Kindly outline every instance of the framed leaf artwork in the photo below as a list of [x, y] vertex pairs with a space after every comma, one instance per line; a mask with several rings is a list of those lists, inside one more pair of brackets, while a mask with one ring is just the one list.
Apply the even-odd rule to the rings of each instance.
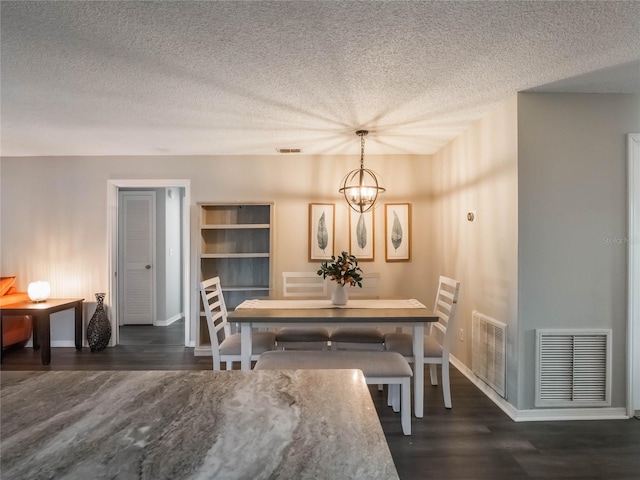
[[358, 261], [374, 261], [374, 219], [373, 210], [363, 213], [356, 212], [349, 208], [350, 213], [349, 220], [349, 237], [350, 253], [356, 256]]
[[327, 204], [313, 203], [309, 205], [309, 261], [330, 259], [334, 254], [335, 204]]
[[395, 203], [393, 204], [385, 204], [385, 258], [387, 262], [402, 261], [409, 261], [411, 250], [411, 204], [407, 203]]

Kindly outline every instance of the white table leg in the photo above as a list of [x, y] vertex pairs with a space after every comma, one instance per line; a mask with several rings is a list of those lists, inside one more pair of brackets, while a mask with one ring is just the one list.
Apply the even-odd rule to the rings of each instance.
[[252, 340], [252, 323], [240, 323], [241, 335], [241, 371], [251, 371]]
[[414, 364], [414, 401], [415, 415], [418, 419], [423, 417], [424, 405], [423, 406], [424, 398], [424, 327], [424, 323], [414, 324], [413, 331], [413, 342]]

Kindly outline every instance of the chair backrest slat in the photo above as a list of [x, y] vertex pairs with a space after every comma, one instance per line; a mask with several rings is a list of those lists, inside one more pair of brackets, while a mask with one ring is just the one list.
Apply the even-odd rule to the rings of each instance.
[[349, 289], [349, 297], [354, 298], [375, 299], [379, 298], [379, 289], [380, 273], [374, 272], [376, 273], [364, 273], [362, 276], [362, 288], [355, 286]]
[[[201, 297], [210, 337], [212, 350], [212, 354], [214, 358], [214, 363], [219, 360], [219, 346], [220, 342], [230, 335], [230, 329], [227, 318], [227, 311], [220, 283], [219, 277], [214, 277], [203, 281], [200, 284]], [[222, 329], [223, 335], [222, 339], [218, 335]]]
[[283, 297], [305, 297], [310, 298], [327, 297], [328, 288], [326, 279], [324, 279], [315, 272], [282, 272], [283, 284]]
[[453, 330], [452, 324], [455, 318], [456, 309], [460, 286], [460, 282], [451, 278], [440, 276], [439, 281], [438, 289], [436, 294], [434, 310], [439, 318], [439, 322], [431, 324], [430, 335], [435, 336], [436, 340], [448, 351], [450, 347]]

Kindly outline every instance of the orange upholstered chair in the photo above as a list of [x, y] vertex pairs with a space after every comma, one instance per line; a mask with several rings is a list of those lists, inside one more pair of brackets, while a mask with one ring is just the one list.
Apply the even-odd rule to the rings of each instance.
[[[2, 349], [11, 346], [24, 346], [31, 337], [32, 331], [32, 320], [31, 316], [25, 315], [3, 315], [2, 322]], [[4, 306], [29, 300], [27, 292], [17, 292], [14, 286], [15, 280], [15, 276], [10, 277], [0, 277], [0, 309]]]

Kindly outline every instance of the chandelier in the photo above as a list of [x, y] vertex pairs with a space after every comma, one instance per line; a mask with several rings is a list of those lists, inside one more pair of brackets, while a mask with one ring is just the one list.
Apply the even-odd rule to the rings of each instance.
[[372, 170], [364, 168], [364, 145], [365, 141], [364, 137], [369, 133], [367, 130], [359, 130], [355, 132], [361, 138], [361, 145], [360, 168], [349, 172], [343, 179], [339, 192], [343, 194], [350, 207], [357, 212], [363, 213], [368, 211], [374, 206], [379, 194], [385, 192], [385, 188], [382, 187], [376, 175]]

